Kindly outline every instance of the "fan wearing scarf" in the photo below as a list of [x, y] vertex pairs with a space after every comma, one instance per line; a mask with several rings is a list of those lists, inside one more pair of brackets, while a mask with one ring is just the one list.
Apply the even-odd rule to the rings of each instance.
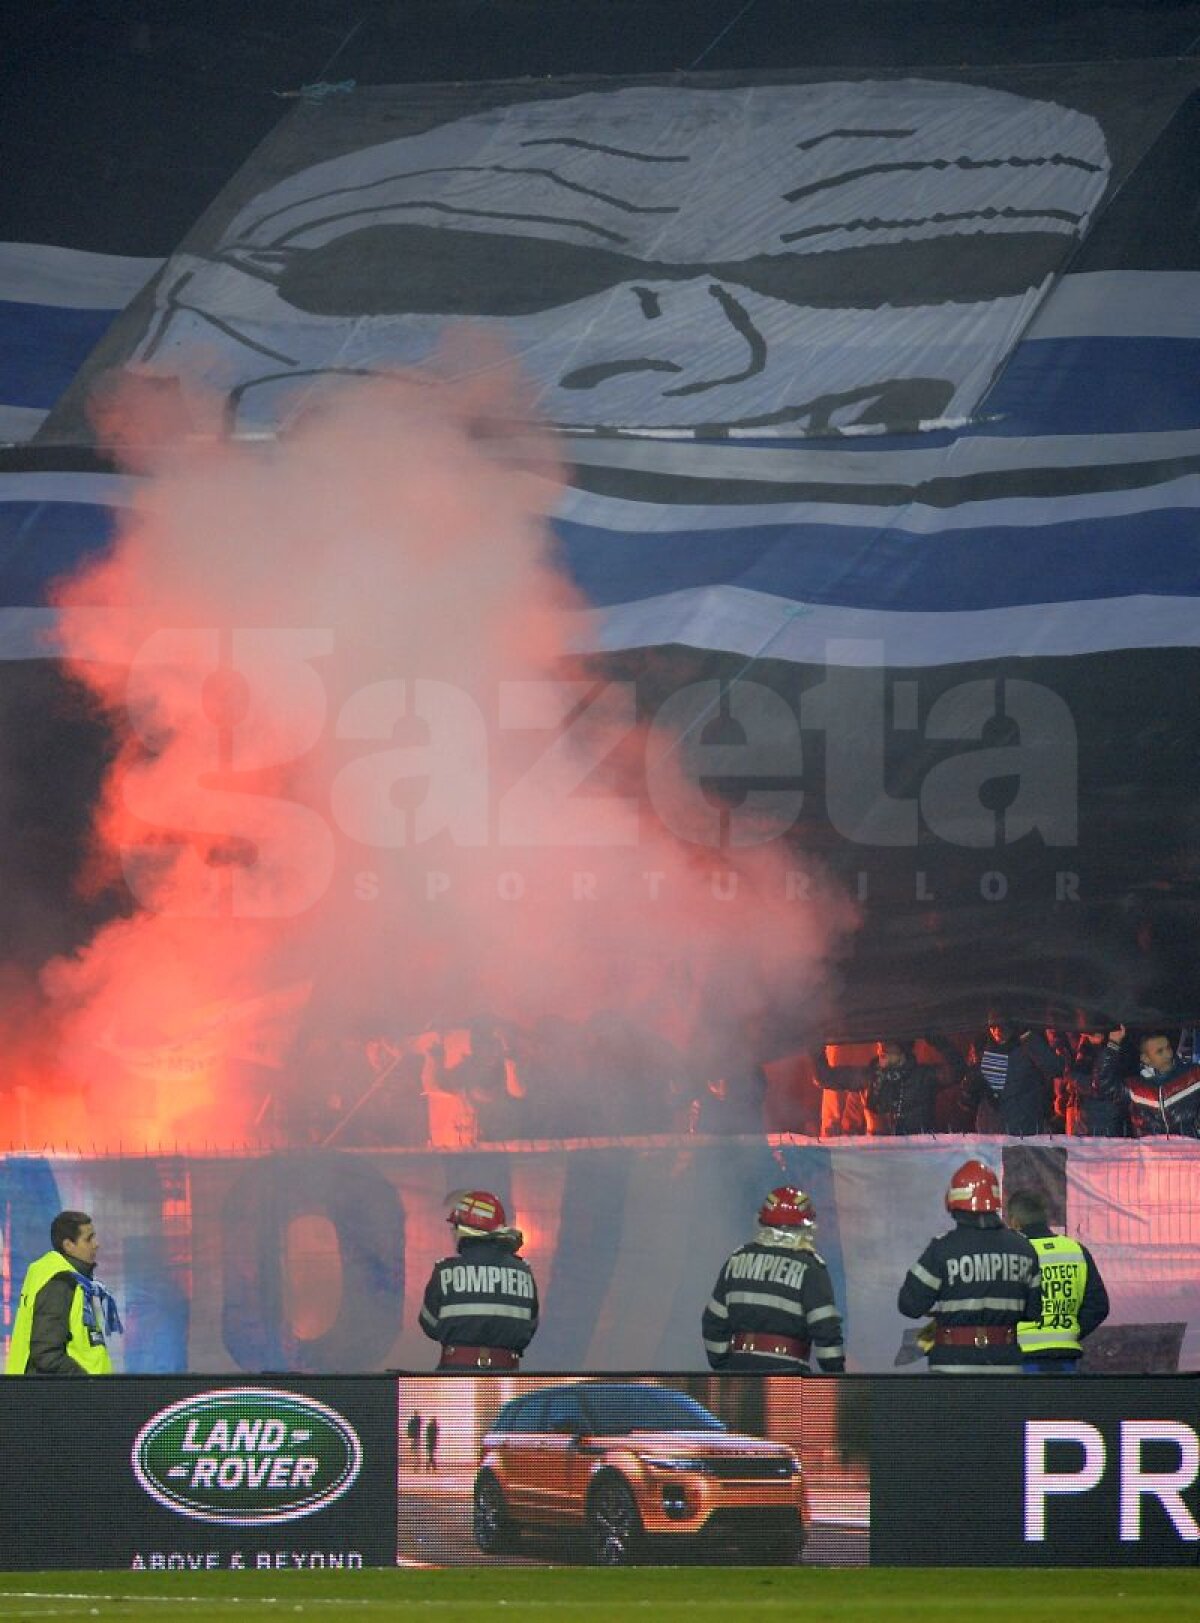
[[50, 1230], [51, 1250], [32, 1262], [24, 1278], [5, 1368], [5, 1373], [79, 1376], [111, 1374], [113, 1366], [106, 1338], [124, 1330], [113, 1297], [94, 1276], [99, 1243], [91, 1216], [67, 1209], [53, 1219]]

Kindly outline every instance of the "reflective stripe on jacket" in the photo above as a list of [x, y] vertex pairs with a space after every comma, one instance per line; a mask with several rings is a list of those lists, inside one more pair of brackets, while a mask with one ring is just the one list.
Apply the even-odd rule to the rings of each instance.
[[1030, 1356], [1051, 1355], [1078, 1356], [1081, 1351], [1080, 1311], [1087, 1283], [1088, 1268], [1085, 1253], [1078, 1242], [1062, 1236], [1029, 1239], [1039, 1256], [1042, 1286], [1042, 1312], [1040, 1320], [1022, 1320], [1017, 1327], [1018, 1344], [1023, 1354]]

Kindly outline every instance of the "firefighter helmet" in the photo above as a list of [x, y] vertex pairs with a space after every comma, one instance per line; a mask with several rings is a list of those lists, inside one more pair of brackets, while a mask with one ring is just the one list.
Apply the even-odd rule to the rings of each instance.
[[812, 1227], [817, 1222], [810, 1198], [796, 1186], [780, 1186], [771, 1190], [764, 1200], [758, 1215], [759, 1222], [765, 1227], [784, 1228]]
[[1002, 1208], [1000, 1182], [996, 1172], [982, 1162], [974, 1159], [962, 1164], [952, 1176], [946, 1195], [945, 1204], [949, 1212], [998, 1213]]
[[496, 1196], [486, 1190], [458, 1191], [452, 1198], [452, 1204], [446, 1220], [456, 1228], [470, 1233], [491, 1235], [507, 1229], [507, 1218], [502, 1204]]

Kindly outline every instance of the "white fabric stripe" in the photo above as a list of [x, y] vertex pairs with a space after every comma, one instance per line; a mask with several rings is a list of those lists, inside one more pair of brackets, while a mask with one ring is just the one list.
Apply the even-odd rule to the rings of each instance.
[[439, 1318], [444, 1319], [463, 1317], [491, 1318], [496, 1317], [530, 1320], [533, 1316], [532, 1308], [526, 1306], [510, 1305], [484, 1301], [480, 1302], [444, 1306], [440, 1309]]
[[1040, 528], [1071, 521], [1096, 520], [1200, 504], [1200, 475], [1191, 474], [1143, 487], [1030, 497], [1020, 496], [965, 500], [950, 506], [935, 506], [915, 500], [895, 506], [806, 501], [777, 503], [679, 505], [622, 500], [569, 489], [559, 501], [557, 518], [616, 532], [669, 536], [678, 531], [721, 531], [764, 526], [832, 526], [853, 530], [886, 528], [906, 534], [927, 535], [989, 527]]
[[728, 1312], [726, 1307], [714, 1298], [710, 1298], [707, 1308], [713, 1315], [723, 1318], [728, 1318]]
[[1195, 339], [1200, 332], [1200, 273], [1193, 271], [1107, 271], [1064, 275], [1036, 314], [1024, 336], [1029, 340], [1097, 336]]
[[840, 1342], [814, 1346], [813, 1350], [819, 1361], [824, 1361], [836, 1358], [844, 1358], [845, 1354], [844, 1344]]
[[[935, 534], [947, 530], [999, 525], [1032, 527], [1073, 519], [1097, 518], [1200, 505], [1200, 476], [1190, 475], [1143, 488], [1049, 498], [1004, 498], [960, 503], [945, 509], [916, 502], [897, 507], [801, 502], [779, 504], [678, 505], [622, 500], [569, 489], [560, 500], [558, 511], [561, 518], [619, 533], [670, 533], [693, 529], [727, 529], [766, 524], [835, 524], [850, 529], [888, 524], [907, 533]], [[141, 481], [127, 475], [90, 473], [35, 472], [0, 474], [0, 501], [54, 501], [122, 505], [133, 501]], [[0, 407], [0, 412], [14, 413], [14, 427], [34, 429], [47, 414], [30, 407]], [[1199, 435], [1193, 439], [1191, 451], [1200, 456]]]
[[128, 504], [144, 482], [127, 475], [95, 473], [30, 472], [26, 473], [0, 473], [0, 502], [66, 502], [113, 506]]
[[961, 437], [951, 445], [893, 451], [783, 445], [766, 449], [714, 444], [673, 444], [641, 440], [563, 439], [564, 456], [577, 465], [622, 468], [703, 479], [750, 480], [761, 483], [808, 482], [866, 486], [884, 484], [909, 486], [932, 477], [952, 477], [1030, 468], [1060, 468], [1137, 462], [1195, 455], [1200, 448], [1200, 430], [1176, 429], [1148, 433]]
[[[621, 466], [695, 477], [755, 480], [766, 483], [797, 481], [841, 485], [914, 485], [924, 479], [1037, 468], [1065, 468], [1159, 460], [1200, 455], [1200, 430], [1178, 430], [1155, 433], [1123, 435], [1039, 436], [1035, 438], [964, 440], [949, 448], [880, 453], [742, 449], [726, 446], [654, 446], [652, 454], [639, 445], [632, 452], [627, 442], [588, 442], [564, 447], [572, 460], [581, 464]], [[808, 514], [825, 510], [808, 504], [732, 504], [718, 507], [630, 502], [571, 489], [562, 499], [564, 516], [617, 529], [644, 528], [647, 514], [688, 515], [688, 528], [700, 522], [698, 515], [715, 515], [704, 522], [737, 522], [730, 515], [753, 512], [761, 523], [799, 508]], [[95, 479], [133, 488], [138, 481], [117, 475], [40, 473], [0, 475], [0, 482], [42, 480], [45, 491], [37, 500], [89, 500], [67, 492], [69, 485]], [[32, 408], [3, 406], [2, 411], [19, 413], [14, 425], [21, 428], [33, 417], [47, 415]], [[877, 524], [889, 509], [865, 505]], [[858, 510], [842, 504], [827, 505], [844, 516]], [[23, 499], [15, 490], [4, 499]], [[97, 501], [121, 499], [99, 494]], [[662, 459], [670, 452], [670, 467]], [[631, 510], [624, 521], [621, 509]]]
[[703, 1338], [703, 1344], [706, 1349], [717, 1355], [721, 1354], [728, 1350], [730, 1343], [728, 1338], [720, 1341], [715, 1341], [708, 1338]]
[[0, 661], [32, 659], [50, 657], [60, 650], [55, 631], [57, 616], [54, 610], [29, 608], [0, 608]]
[[1015, 1290], [1011, 1296], [967, 1298], [935, 1302], [929, 1310], [930, 1314], [957, 1314], [981, 1311], [994, 1311], [1008, 1313], [1018, 1309], [1023, 1311], [1026, 1301], [1026, 1294], [1024, 1290]]
[[[801, 1308], [797, 1298], [788, 1298], [764, 1292], [744, 1291], [728, 1291], [726, 1297], [727, 1303], [770, 1307], [794, 1316]], [[770, 1334], [756, 1331], [751, 1333]]]
[[932, 1289], [940, 1289], [942, 1282], [940, 1277], [934, 1274], [918, 1262], [912, 1266], [910, 1271], [913, 1275]]
[[807, 1313], [807, 1323], [811, 1326], [832, 1318], [839, 1318], [838, 1309], [832, 1305], [817, 1308]]
[[121, 310], [165, 263], [164, 259], [109, 255], [39, 244], [0, 242], [0, 299], [59, 307]]
[[[931, 667], [990, 658], [1085, 654], [1129, 648], [1191, 647], [1200, 644], [1200, 599], [1145, 596], [977, 611], [900, 612], [811, 606], [736, 587], [714, 587], [663, 596], [576, 616], [573, 644], [578, 652], [608, 652], [670, 643], [757, 658], [853, 668]], [[60, 652], [54, 611], [32, 606], [0, 606], [0, 660], [51, 657]], [[120, 610], [92, 610], [98, 626], [120, 615]]]
[[426, 1307], [422, 1306], [419, 1315], [419, 1321], [430, 1328], [435, 1328], [437, 1321]]
[[575, 643], [580, 652], [612, 651], [671, 643], [741, 655], [834, 666], [919, 668], [1001, 657], [1082, 654], [1130, 648], [1189, 647], [1200, 644], [1200, 599], [1145, 595], [986, 609], [912, 612], [807, 604], [727, 585], [676, 592], [580, 615]]
[[23, 444], [32, 438], [48, 415], [46, 410], [39, 408], [0, 404], [0, 445], [12, 445]]
[[[17, 606], [0, 608], [0, 660], [31, 659], [53, 657], [63, 651], [57, 628], [58, 620], [57, 611], [46, 608]], [[94, 621], [99, 636], [105, 623], [118, 629], [123, 616], [117, 611], [100, 609], [95, 611], [84, 611], [84, 618], [76, 622], [85, 630]]]

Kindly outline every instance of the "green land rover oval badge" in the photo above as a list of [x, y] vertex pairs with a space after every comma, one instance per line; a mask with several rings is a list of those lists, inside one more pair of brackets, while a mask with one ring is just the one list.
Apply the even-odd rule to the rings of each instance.
[[299, 1394], [254, 1387], [236, 1387], [202, 1394], [176, 1402], [153, 1415], [139, 1431], [131, 1451], [132, 1466], [140, 1486], [165, 1509], [199, 1520], [243, 1527], [276, 1523], [308, 1516], [335, 1501], [354, 1484], [362, 1464], [362, 1449], [358, 1436], [346, 1419], [327, 1405]]

